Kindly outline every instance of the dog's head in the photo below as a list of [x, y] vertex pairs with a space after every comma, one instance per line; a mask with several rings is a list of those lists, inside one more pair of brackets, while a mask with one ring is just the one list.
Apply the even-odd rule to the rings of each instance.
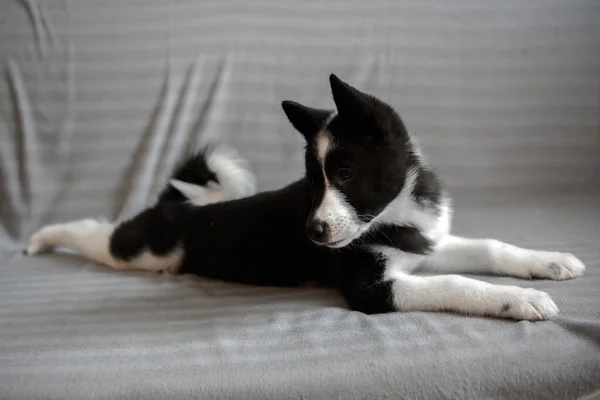
[[312, 207], [307, 222], [307, 233], [314, 242], [334, 248], [344, 247], [367, 231], [371, 223], [401, 191], [405, 183], [411, 157], [411, 147], [408, 134], [400, 117], [388, 104], [349, 85], [332, 74], [330, 78], [331, 89], [337, 112], [311, 108], [292, 101], [283, 101], [282, 106], [290, 122], [304, 137], [307, 143], [305, 156], [306, 174], [312, 193]]

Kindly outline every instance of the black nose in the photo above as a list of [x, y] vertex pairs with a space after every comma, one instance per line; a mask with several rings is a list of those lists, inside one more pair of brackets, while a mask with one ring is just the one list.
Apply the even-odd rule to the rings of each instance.
[[322, 221], [317, 220], [310, 223], [307, 227], [307, 233], [310, 238], [314, 240], [319, 242], [326, 238], [328, 230], [328, 225]]

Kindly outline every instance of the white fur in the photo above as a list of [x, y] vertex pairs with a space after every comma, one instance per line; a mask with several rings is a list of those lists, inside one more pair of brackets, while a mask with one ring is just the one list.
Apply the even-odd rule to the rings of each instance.
[[110, 253], [109, 248], [110, 237], [115, 228], [115, 224], [92, 219], [85, 219], [66, 223], [49, 225], [44, 227], [31, 236], [26, 252], [31, 255], [37, 254], [55, 247], [66, 247], [77, 251], [90, 260], [117, 270], [134, 269], [152, 272], [162, 272], [175, 273], [179, 267], [184, 253], [182, 248], [178, 247], [167, 256], [157, 256], [147, 250], [133, 259], [128, 261], [115, 259]]
[[253, 174], [247, 166], [247, 162], [232, 148], [222, 145], [220, 145], [211, 150], [207, 155], [207, 165], [211, 171], [215, 173], [220, 184], [216, 187], [205, 187], [191, 184], [174, 179], [170, 180], [170, 184], [188, 198], [191, 204], [200, 206], [221, 201], [231, 200], [250, 196], [256, 194], [256, 180]]
[[332, 139], [331, 134], [325, 129], [316, 136], [315, 145], [317, 156], [323, 170], [324, 167], [326, 156], [333, 150], [335, 146]]
[[223, 190], [223, 200], [230, 200], [250, 196], [256, 194], [256, 181], [254, 176], [247, 166], [247, 162], [232, 148], [221, 145], [212, 150], [208, 155], [207, 162], [209, 169], [215, 173]]
[[346, 200], [344, 195], [334, 187], [330, 186], [326, 188], [322, 202], [315, 212], [315, 219], [323, 221], [328, 224], [330, 233], [329, 237], [331, 244], [327, 245], [333, 248], [337, 248], [345, 246], [361, 234], [361, 227], [356, 213]]
[[199, 206], [219, 202], [224, 198], [224, 191], [220, 188], [211, 188], [193, 184], [175, 179], [171, 179], [170, 184], [188, 199], [190, 203]]
[[409, 170], [406, 178], [404, 187], [400, 193], [383, 211], [371, 221], [371, 226], [375, 227], [379, 224], [387, 223], [401, 225], [405, 224], [414, 226], [426, 235], [432, 242], [437, 242], [450, 233], [452, 210], [450, 198], [442, 198], [440, 205], [436, 209], [433, 205], [424, 207], [418, 204], [412, 196], [413, 190], [417, 176], [417, 170]]
[[501, 285], [495, 285], [457, 275], [443, 275], [427, 277], [398, 273], [393, 280], [393, 302], [398, 311], [451, 311], [468, 315], [491, 316], [503, 318], [511, 318], [519, 320], [540, 320], [554, 317], [559, 311], [557, 306], [545, 292], [513, 286]]
[[449, 273], [470, 273], [491, 274], [516, 277], [528, 279], [537, 278], [559, 280], [570, 279], [582, 275], [585, 269], [584, 264], [572, 254], [525, 249], [492, 239], [472, 239], [448, 235], [437, 244], [433, 253], [424, 263], [424, 267], [430, 270]]

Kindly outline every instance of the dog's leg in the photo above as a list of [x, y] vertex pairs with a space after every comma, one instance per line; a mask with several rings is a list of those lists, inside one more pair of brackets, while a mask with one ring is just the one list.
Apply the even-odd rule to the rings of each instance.
[[534, 278], [540, 278], [558, 280], [570, 279], [582, 275], [585, 269], [584, 264], [572, 254], [524, 249], [492, 239], [472, 239], [453, 236], [447, 236], [436, 246], [433, 254], [426, 259], [424, 267], [429, 270], [450, 273], [473, 273], [503, 275], [529, 279]]
[[380, 250], [379, 254], [371, 255], [363, 253], [352, 254], [345, 258], [342, 265], [343, 271], [340, 289], [352, 309], [368, 313], [377, 313], [393, 311], [431, 311], [436, 312], [449, 311], [467, 315], [490, 316], [520, 320], [537, 320], [550, 318], [558, 314], [558, 308], [547, 293], [537, 290], [505, 285], [496, 285], [456, 275], [443, 275], [426, 277], [410, 275], [411, 271], [422, 262], [425, 256], [398, 251], [394, 249]]
[[32, 255], [58, 247], [65, 247], [75, 250], [94, 262], [116, 269], [132, 269], [156, 272], [165, 272], [174, 273], [180, 266], [183, 256], [183, 249], [177, 244], [177, 235], [173, 233], [172, 224], [163, 219], [163, 225], [155, 224], [149, 231], [148, 221], [160, 222], [156, 215], [162, 210], [150, 209], [129, 220], [118, 225], [93, 219], [86, 219], [64, 223], [45, 226], [31, 236], [25, 252]]
[[65, 247], [79, 252], [88, 258], [94, 261], [108, 266], [114, 268], [118, 267], [118, 262], [109, 254], [109, 240], [110, 236], [114, 230], [114, 224], [107, 222], [103, 222], [93, 219], [83, 219], [75, 221], [44, 226], [31, 236], [27, 247], [25, 251], [26, 254], [33, 255], [53, 249], [55, 247]]
[[395, 308], [401, 311], [450, 311], [469, 315], [490, 316], [502, 318], [510, 318], [518, 320], [538, 320], [552, 318], [559, 312], [558, 308], [547, 293], [537, 290], [505, 285], [496, 285], [456, 275], [444, 275], [425, 277], [400, 273], [392, 278], [391, 295]]

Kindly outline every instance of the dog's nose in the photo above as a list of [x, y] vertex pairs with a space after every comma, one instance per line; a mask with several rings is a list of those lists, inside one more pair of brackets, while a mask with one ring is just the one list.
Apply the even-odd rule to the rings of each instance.
[[309, 224], [307, 228], [307, 233], [309, 237], [313, 240], [318, 242], [322, 242], [326, 238], [328, 229], [328, 225], [324, 222], [319, 220], [316, 220]]

